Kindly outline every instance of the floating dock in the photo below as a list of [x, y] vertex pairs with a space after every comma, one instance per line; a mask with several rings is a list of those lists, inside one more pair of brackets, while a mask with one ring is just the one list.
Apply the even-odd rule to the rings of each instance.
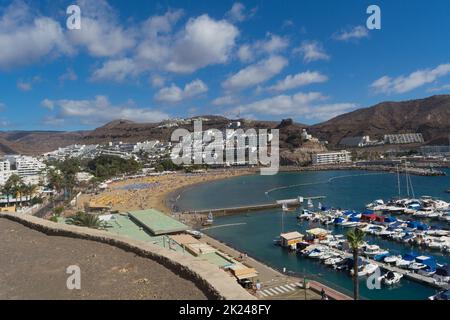
[[[407, 270], [392, 266], [388, 264], [370, 259], [362, 255], [359, 255], [371, 263], [378, 265], [381, 268], [388, 271], [392, 271], [403, 275], [404, 277], [416, 282], [422, 283], [433, 287], [442, 290], [446, 290], [450, 289], [450, 285], [444, 284], [436, 283], [433, 278], [424, 276], [413, 272], [409, 270]], [[323, 245], [340, 254], [346, 257], [352, 257], [352, 254], [343, 251], [324, 245]]]

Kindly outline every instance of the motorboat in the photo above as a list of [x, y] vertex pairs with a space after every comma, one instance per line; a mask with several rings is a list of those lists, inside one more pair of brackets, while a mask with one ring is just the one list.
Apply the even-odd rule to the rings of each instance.
[[337, 257], [333, 257], [328, 259], [324, 261], [324, 264], [328, 266], [333, 266], [338, 264], [344, 260], [345, 259], [339, 256]]
[[323, 255], [325, 254], [325, 252], [317, 248], [313, 250], [308, 254], [307, 255], [309, 258], [318, 259]]
[[429, 216], [435, 212], [433, 208], [429, 207], [425, 207], [427, 208], [423, 208], [420, 210], [416, 211], [413, 215], [414, 217], [423, 218], [428, 218]]
[[386, 285], [392, 285], [400, 282], [400, 281], [403, 277], [403, 275], [399, 273], [391, 271], [388, 271], [387, 273], [380, 277], [379, 276], [379, 281]]
[[388, 256], [384, 258], [384, 262], [390, 264], [397, 264], [395, 263], [403, 258], [400, 256], [390, 255], [392, 256]]
[[359, 223], [359, 221], [352, 221], [348, 220], [348, 221], [341, 223], [342, 227], [347, 228], [356, 227]]
[[313, 216], [313, 213], [307, 210], [303, 210], [297, 217], [299, 219], [303, 219], [301, 220], [306, 219], [304, 220], [309, 219]]
[[[364, 276], [373, 274], [379, 267], [378, 266], [378, 265], [372, 263], [368, 263], [366, 264], [358, 267], [358, 276]], [[355, 274], [354, 273], [354, 269], [351, 269], [351, 275]]]
[[408, 267], [408, 269], [415, 271], [420, 271], [418, 270], [424, 269], [428, 266], [424, 264], [419, 262], [412, 262]]
[[429, 277], [433, 276], [436, 272], [436, 268], [431, 266], [429, 266], [427, 265], [426, 267], [419, 270], [418, 269], [418, 274]]
[[415, 262], [416, 256], [411, 254], [404, 254], [400, 260], [397, 260], [396, 265], [397, 267], [407, 269], [411, 264]]
[[390, 253], [386, 250], [381, 249], [378, 245], [368, 245], [363, 249], [363, 253], [368, 256], [371, 257], [382, 254], [386, 254]]

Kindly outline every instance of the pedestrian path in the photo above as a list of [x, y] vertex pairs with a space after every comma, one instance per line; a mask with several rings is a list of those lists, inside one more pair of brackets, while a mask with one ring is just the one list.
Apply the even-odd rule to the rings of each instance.
[[266, 298], [270, 298], [270, 297], [282, 294], [286, 294], [294, 291], [301, 288], [302, 284], [299, 282], [295, 283], [293, 283], [281, 285], [279, 285], [275, 287], [264, 289], [260, 291], [259, 292], [262, 297]]

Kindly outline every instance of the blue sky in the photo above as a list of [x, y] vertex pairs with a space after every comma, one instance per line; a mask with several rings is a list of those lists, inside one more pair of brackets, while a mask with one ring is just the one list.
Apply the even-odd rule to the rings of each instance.
[[[257, 1], [158, 1], [82, 0], [10, 1], [0, 0], [0, 130], [73, 130], [94, 128], [114, 119], [122, 118], [140, 122], [160, 121], [167, 118], [209, 114], [275, 120], [290, 117], [307, 124], [318, 123], [340, 114], [388, 100], [395, 101], [448, 93], [450, 86], [450, 44], [448, 40], [450, 1], [366, 1], [358, 0], [336, 1], [315, 0]], [[81, 30], [68, 30], [66, 26], [66, 7], [75, 3], [81, 8]], [[366, 9], [373, 3], [381, 8], [381, 30], [368, 30]]]

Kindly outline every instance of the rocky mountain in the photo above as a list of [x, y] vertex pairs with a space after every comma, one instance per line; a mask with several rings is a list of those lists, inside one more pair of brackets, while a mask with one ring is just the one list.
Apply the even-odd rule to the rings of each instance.
[[341, 139], [345, 137], [368, 135], [372, 138], [379, 138], [386, 134], [409, 133], [422, 133], [427, 144], [448, 144], [448, 136], [450, 133], [450, 95], [438, 95], [423, 99], [398, 102], [384, 102], [369, 108], [361, 109], [345, 114], [341, 115], [330, 120], [313, 126], [309, 129], [313, 134], [329, 141], [334, 145], [338, 144]]

